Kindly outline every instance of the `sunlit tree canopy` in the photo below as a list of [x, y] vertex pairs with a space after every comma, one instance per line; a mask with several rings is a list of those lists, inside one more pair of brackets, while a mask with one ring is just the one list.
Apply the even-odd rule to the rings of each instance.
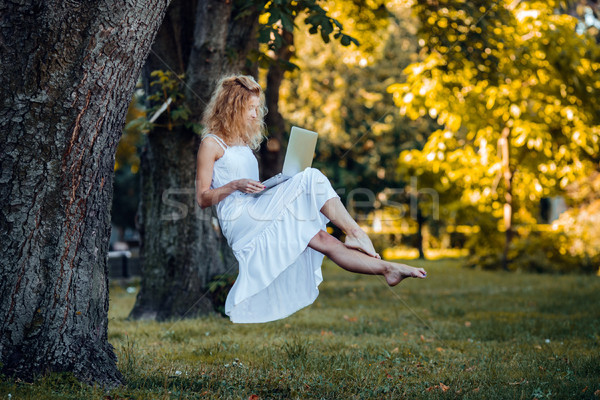
[[389, 87], [401, 112], [415, 119], [425, 116], [433, 117], [443, 128], [432, 133], [423, 150], [402, 152], [400, 159], [406, 164], [425, 159], [433, 171], [444, 170], [448, 184], [461, 184], [464, 188], [464, 199], [482, 206], [484, 210], [501, 214], [499, 203], [503, 186], [501, 178], [503, 142], [506, 137], [516, 203], [527, 207], [541, 197], [556, 193], [597, 167], [600, 133], [600, 48], [591, 33], [576, 33], [577, 19], [559, 11], [556, 1], [469, 1], [438, 1], [436, 7], [425, 1], [416, 3], [414, 9], [422, 23], [419, 41], [427, 55], [424, 61], [412, 64], [406, 68], [407, 80]]

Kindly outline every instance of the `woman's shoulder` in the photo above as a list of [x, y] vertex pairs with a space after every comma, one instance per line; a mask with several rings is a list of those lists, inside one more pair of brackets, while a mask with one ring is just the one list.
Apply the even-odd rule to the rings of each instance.
[[226, 148], [230, 147], [230, 146], [224, 138], [220, 135], [215, 134], [211, 133], [205, 133], [204, 135], [203, 133], [202, 141], [206, 141], [204, 140], [208, 138], [212, 139], [207, 141], [211, 142], [215, 142], [219, 144], [222, 148]]
[[225, 147], [215, 138], [213, 134], [207, 134], [209, 135], [204, 135], [201, 141], [200, 146], [198, 151], [200, 156], [207, 156], [212, 158], [215, 160], [223, 156], [225, 151]]

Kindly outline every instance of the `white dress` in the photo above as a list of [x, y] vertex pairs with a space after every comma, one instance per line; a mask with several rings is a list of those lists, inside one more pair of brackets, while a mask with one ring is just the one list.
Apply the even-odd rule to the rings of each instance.
[[[216, 211], [221, 229], [239, 263], [239, 274], [226, 299], [225, 312], [234, 323], [261, 323], [283, 318], [313, 303], [319, 293], [318, 286], [322, 281], [321, 265], [324, 255], [308, 247], [309, 241], [321, 230], [325, 230], [329, 219], [319, 211], [329, 198], [339, 197], [326, 177], [318, 169], [308, 168], [290, 179], [257, 196], [236, 191], [217, 204]], [[214, 167], [211, 188], [218, 188], [233, 180], [247, 178], [259, 181], [258, 161], [248, 146], [227, 146], [217, 135], [205, 135], [217, 141], [224, 150], [224, 155], [215, 162]]]

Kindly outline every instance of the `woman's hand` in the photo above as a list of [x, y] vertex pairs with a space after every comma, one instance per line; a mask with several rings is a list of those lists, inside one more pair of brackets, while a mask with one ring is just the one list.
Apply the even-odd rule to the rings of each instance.
[[260, 192], [266, 188], [263, 184], [257, 181], [249, 179], [238, 179], [240, 180], [231, 181], [235, 189], [245, 193], [256, 193]]

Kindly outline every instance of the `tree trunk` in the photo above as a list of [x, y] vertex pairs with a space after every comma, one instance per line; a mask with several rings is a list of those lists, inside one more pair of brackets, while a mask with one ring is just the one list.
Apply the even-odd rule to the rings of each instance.
[[505, 186], [505, 202], [503, 210], [504, 213], [503, 218], [505, 233], [505, 244], [502, 256], [502, 268], [507, 271], [509, 262], [508, 255], [513, 236], [512, 223], [513, 210], [512, 197], [512, 181], [513, 175], [510, 167], [509, 158], [510, 154], [509, 149], [509, 141], [510, 129], [506, 126], [499, 141], [502, 158], [502, 167]]
[[0, 113], [0, 172], [0, 227], [3, 234], [0, 258], [0, 355], [2, 373], [29, 381], [48, 371], [71, 371], [79, 379], [111, 387], [123, 382], [112, 347], [107, 339], [108, 285], [107, 255], [110, 232], [110, 206], [112, 198], [115, 152], [135, 84], [169, 0], [111, 2], [26, 1], [2, 3], [0, 24], [1, 62], [0, 84], [2, 107]]
[[423, 233], [425, 226], [425, 222], [426, 220], [423, 215], [418, 204], [418, 195], [414, 195], [417, 199], [417, 247], [419, 255], [419, 259], [425, 259], [424, 246], [424, 237]]
[[[141, 156], [141, 181], [140, 224], [141, 246], [140, 253], [143, 271], [141, 289], [130, 317], [162, 320], [174, 317], [195, 317], [213, 310], [212, 300], [207, 291], [207, 284], [215, 275], [237, 272], [237, 262], [218, 228], [212, 209], [200, 210], [195, 201], [196, 157], [200, 139], [194, 132], [179, 125], [172, 131], [157, 127], [149, 134]], [[186, 103], [192, 112], [192, 120], [199, 121], [218, 79], [224, 74], [241, 71], [244, 67], [248, 46], [254, 43], [247, 38], [253, 37], [258, 21], [258, 13], [254, 10], [239, 19], [233, 2], [213, 1], [191, 1], [175, 0], [169, 9], [144, 69], [143, 80], [150, 95], [150, 72], [158, 69], [174, 71], [178, 74], [186, 73], [184, 85]], [[232, 59], [231, 50], [236, 54]]]
[[409, 208], [410, 210], [410, 215], [417, 223], [416, 241], [416, 245], [419, 255], [419, 259], [425, 259], [424, 247], [423, 242], [423, 230], [426, 219], [423, 215], [419, 204], [420, 200], [416, 177], [412, 177], [408, 193], [410, 204]]
[[261, 179], [265, 180], [275, 175], [281, 171], [283, 164], [283, 151], [284, 137], [286, 132], [284, 120], [278, 109], [280, 88], [284, 77], [285, 69], [282, 65], [290, 60], [293, 54], [293, 34], [283, 29], [281, 33], [286, 44], [282, 45], [277, 51], [274, 58], [275, 62], [270, 67], [267, 76], [267, 85], [265, 93], [266, 103], [268, 110], [265, 120], [269, 133], [269, 138], [261, 147], [260, 151], [261, 159]]

